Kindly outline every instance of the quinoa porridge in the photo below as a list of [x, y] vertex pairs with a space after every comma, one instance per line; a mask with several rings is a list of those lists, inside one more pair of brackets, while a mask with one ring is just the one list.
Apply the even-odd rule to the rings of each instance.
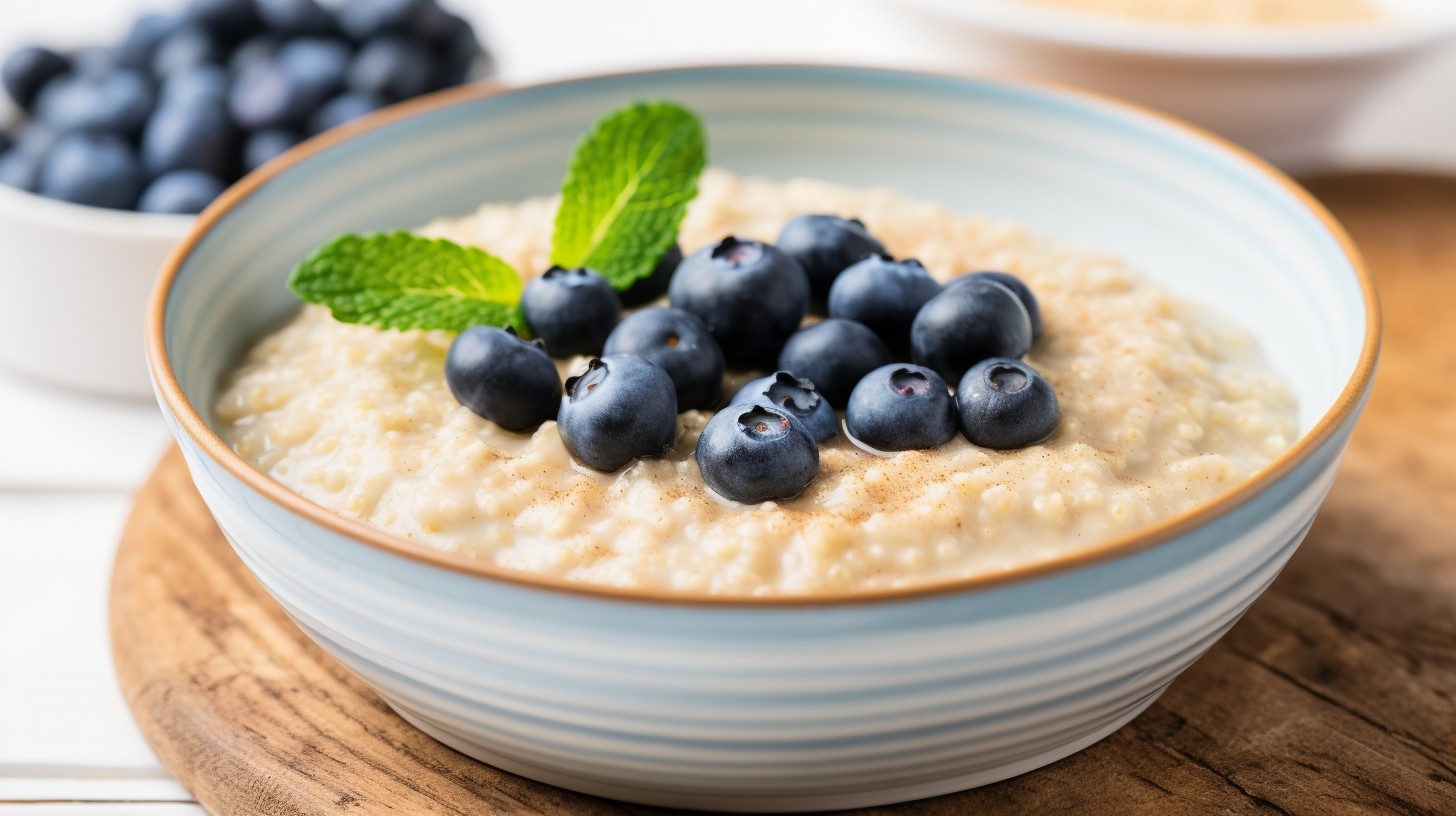
[[[1294, 402], [1247, 333], [1174, 298], [1113, 257], [1050, 247], [1012, 226], [968, 217], [885, 190], [860, 190], [809, 180], [778, 182], [708, 170], [681, 229], [681, 244], [689, 250], [732, 234], [772, 241], [788, 218], [813, 211], [860, 217], [895, 257], [917, 257], [941, 281], [973, 269], [997, 268], [1020, 276], [1037, 292], [1046, 328], [1026, 359], [1055, 386], [1063, 415], [1057, 432], [1044, 443], [1006, 453], [977, 448], [960, 436], [935, 449], [875, 457], [840, 436], [820, 447], [820, 475], [801, 496], [785, 502], [733, 507], [706, 491], [692, 452], [710, 411], [683, 412], [676, 445], [663, 459], [639, 459], [615, 474], [599, 473], [574, 464], [550, 420], [532, 433], [507, 432], [458, 404], [447, 387], [442, 370], [450, 334], [388, 331], [336, 322], [322, 306], [306, 306], [288, 325], [259, 341], [226, 380], [214, 408], [221, 434], [238, 453], [299, 494], [334, 511], [434, 548], [520, 570], [598, 584], [697, 594], [792, 595], [892, 587], [1000, 571], [1050, 559], [1143, 527], [1216, 497], [1287, 450], [1295, 435]], [[522, 271], [547, 268], [555, 198], [484, 206], [472, 216], [429, 224], [421, 233], [484, 246]], [[557, 362], [563, 376], [584, 369], [586, 357]], [[727, 394], [750, 375], [730, 373]]]

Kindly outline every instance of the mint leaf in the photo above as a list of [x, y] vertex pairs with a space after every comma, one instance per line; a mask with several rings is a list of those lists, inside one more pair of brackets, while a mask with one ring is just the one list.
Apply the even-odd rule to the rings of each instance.
[[475, 325], [509, 326], [524, 334], [525, 324], [518, 307], [522, 287], [517, 273], [502, 260], [479, 249], [399, 231], [364, 235], [345, 233], [324, 244], [294, 269], [288, 281], [288, 288], [305, 301], [329, 307], [334, 318], [345, 323], [360, 323], [388, 329], [437, 329], [458, 332]]
[[697, 195], [697, 179], [706, 162], [706, 144], [701, 124], [693, 113], [669, 101], [650, 101], [631, 103], [598, 120], [578, 145], [568, 167], [554, 227], [552, 264], [570, 268], [586, 266], [599, 272], [619, 291], [651, 273], [658, 260], [673, 244], [688, 203]]

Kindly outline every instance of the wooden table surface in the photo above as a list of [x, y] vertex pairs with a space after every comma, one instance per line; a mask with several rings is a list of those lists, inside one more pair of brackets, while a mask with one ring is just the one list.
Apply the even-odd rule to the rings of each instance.
[[[1101, 743], [1042, 770], [970, 792], [878, 810], [885, 814], [1015, 813], [1118, 814], [1289, 813], [1456, 814], [1456, 407], [1456, 180], [1364, 175], [1316, 180], [1310, 186], [1351, 229], [1376, 274], [1387, 316], [1386, 348], [1375, 390], [1331, 496], [1305, 543], [1283, 574], [1240, 623], [1143, 715]], [[176, 452], [165, 458], [142, 491], [119, 550], [110, 602], [113, 642], [121, 686], [142, 731], [165, 765], [216, 814], [662, 812], [573, 794], [528, 781], [467, 759], [412, 729], [292, 625], [235, 558], [190, 485]]]

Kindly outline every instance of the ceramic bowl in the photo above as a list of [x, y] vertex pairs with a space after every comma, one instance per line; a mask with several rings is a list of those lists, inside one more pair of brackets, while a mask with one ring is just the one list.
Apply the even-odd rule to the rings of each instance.
[[[1160, 116], [1071, 92], [1018, 84], [853, 68], [759, 66], [675, 70], [592, 78], [509, 91], [465, 90], [418, 101], [317, 141], [225, 194], [172, 259], [154, 291], [148, 347], [159, 398], [200, 492], [243, 561], [305, 631], [411, 722], [446, 744], [510, 772], [580, 791], [650, 804], [733, 810], [816, 810], [908, 800], [984, 784], [1046, 765], [1106, 736], [1143, 710], [1247, 609], [1298, 546], [1327, 490], [1370, 383], [1378, 340], [1378, 316], [1371, 286], [1341, 229], [1306, 194], [1257, 160]], [[395, 228], [555, 189], [574, 142], [595, 117], [628, 99], [678, 99], [699, 111], [709, 128], [712, 163], [739, 172], [889, 186], [957, 208], [1016, 220], [1057, 240], [1120, 252], [1171, 289], [1219, 309], [1253, 330], [1300, 400], [1301, 439], [1288, 454], [1220, 500], [1132, 537], [1103, 543], [1073, 557], [1004, 574], [904, 590], [800, 600], [684, 598], [596, 588], [460, 560], [347, 520], [297, 497], [232, 453], [210, 427], [219, 380], [249, 343], [297, 308], [283, 281], [293, 263], [338, 231]]]
[[145, 397], [151, 392], [142, 339], [148, 293], [166, 258], [196, 222], [191, 216], [144, 214], [69, 204], [0, 185], [0, 243], [7, 255], [0, 272], [0, 367], [60, 386], [114, 396]]
[[897, 0], [926, 36], [940, 41], [946, 50], [963, 54], [970, 66], [1075, 84], [1152, 106], [1198, 123], [1244, 145], [1291, 172], [1311, 172], [1331, 167], [1340, 126], [1375, 93], [1437, 45], [1456, 38], [1456, 6], [1444, 0], [1385, 0], [1377, 3], [1384, 18], [1378, 22], [1274, 27], [1220, 27], [1177, 24], [1079, 12], [1017, 0]]

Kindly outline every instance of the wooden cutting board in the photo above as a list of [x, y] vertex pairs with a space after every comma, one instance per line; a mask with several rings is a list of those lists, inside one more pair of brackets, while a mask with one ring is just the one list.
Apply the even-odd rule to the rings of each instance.
[[[1387, 315], [1386, 350], [1373, 396], [1331, 497], [1304, 545], [1280, 578], [1235, 628], [1143, 715], [1105, 741], [1045, 769], [970, 792], [878, 810], [884, 814], [1016, 813], [1065, 814], [1456, 813], [1456, 180], [1364, 175], [1318, 180], [1311, 186], [1350, 227], [1376, 273]], [[610, 802], [541, 785], [473, 761], [415, 731], [294, 627], [235, 557], [189, 482], [180, 454], [171, 452], [141, 490], [118, 552], [111, 595], [112, 638], [120, 685], [142, 731], [165, 765], [216, 814], [659, 813], [658, 809]]]

